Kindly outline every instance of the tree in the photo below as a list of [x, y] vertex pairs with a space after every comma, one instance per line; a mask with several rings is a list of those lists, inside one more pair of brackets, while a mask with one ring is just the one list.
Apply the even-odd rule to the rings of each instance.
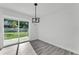
[[16, 28], [17, 26], [17, 21], [12, 21], [12, 25], [11, 23], [12, 28]]

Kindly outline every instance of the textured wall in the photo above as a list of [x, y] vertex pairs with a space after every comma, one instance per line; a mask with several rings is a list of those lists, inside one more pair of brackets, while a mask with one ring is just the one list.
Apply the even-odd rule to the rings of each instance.
[[[67, 49], [76, 53], [79, 53], [79, 4], [75, 5], [77, 4], [72, 5], [74, 4], [64, 4], [60, 5], [56, 4], [58, 5], [55, 7], [59, 9], [55, 10], [48, 14], [44, 17], [41, 18], [41, 21], [39, 25], [39, 39], [50, 43], [58, 46], [63, 48]], [[53, 8], [52, 6], [51, 8]]]

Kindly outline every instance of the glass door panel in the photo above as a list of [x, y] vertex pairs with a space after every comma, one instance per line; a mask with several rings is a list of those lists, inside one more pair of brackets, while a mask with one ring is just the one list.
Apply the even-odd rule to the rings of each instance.
[[29, 31], [28, 33], [29, 29], [29, 22], [25, 21], [19, 21], [19, 33], [20, 41], [19, 39], [20, 42], [27, 41], [29, 38], [28, 39], [29, 35]]
[[13, 19], [14, 20], [5, 18], [4, 21], [4, 46], [12, 44], [17, 43], [18, 39], [18, 21]]

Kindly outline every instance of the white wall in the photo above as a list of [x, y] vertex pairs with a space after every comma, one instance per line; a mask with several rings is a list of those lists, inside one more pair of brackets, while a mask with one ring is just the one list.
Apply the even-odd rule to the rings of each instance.
[[37, 25], [32, 23], [32, 17], [31, 17], [26, 14], [21, 13], [17, 11], [15, 11], [5, 8], [0, 8], [0, 48], [4, 47], [3, 46], [4, 34], [4, 17], [8, 17], [18, 19], [22, 19], [26, 21], [29, 20], [30, 24], [30, 40], [33, 40], [38, 38], [37, 32], [36, 28], [37, 30]]
[[3, 38], [4, 40], [3, 33], [3, 17], [1, 16], [2, 14], [0, 11], [0, 48], [2, 48], [3, 44]]
[[[63, 48], [74, 52], [79, 54], [79, 5], [65, 5], [64, 7], [63, 3], [60, 7], [59, 5], [55, 7], [58, 7], [58, 9], [54, 11], [53, 11], [45, 16], [46, 17], [41, 17], [40, 21], [41, 21], [39, 25], [39, 39], [47, 42], [52, 44]], [[51, 8], [53, 8], [52, 6]]]

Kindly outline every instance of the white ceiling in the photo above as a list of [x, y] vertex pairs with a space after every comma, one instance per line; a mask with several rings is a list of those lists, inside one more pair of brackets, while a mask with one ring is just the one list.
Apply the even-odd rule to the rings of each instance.
[[[16, 11], [26, 14], [31, 15], [29, 16], [34, 16], [34, 7], [33, 3], [0, 3], [0, 7], [6, 8]], [[78, 5], [79, 7], [79, 4], [64, 4], [50, 3], [39, 3], [37, 9], [37, 11], [38, 15], [37, 13], [38, 17], [42, 17], [46, 15], [51, 13], [52, 11], [52, 13], [58, 10], [62, 7], [69, 6]]]

